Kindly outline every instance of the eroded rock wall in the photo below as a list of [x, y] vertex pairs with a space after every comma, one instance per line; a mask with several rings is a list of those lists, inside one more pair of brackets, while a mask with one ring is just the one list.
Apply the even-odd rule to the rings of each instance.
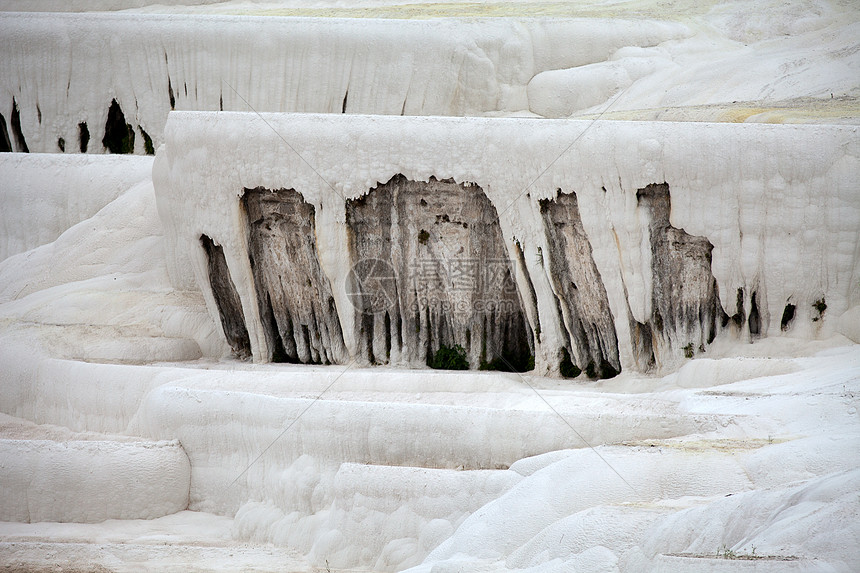
[[592, 255], [592, 248], [583, 227], [575, 193], [561, 194], [553, 200], [545, 200], [540, 203], [549, 249], [550, 274], [563, 317], [563, 323], [570, 342], [570, 350], [580, 368], [602, 378], [612, 377], [621, 371], [616, 332], [605, 287]]
[[[370, 364], [423, 364], [442, 367], [439, 356], [461, 346], [467, 359], [460, 367], [520, 371], [532, 370], [539, 324], [530, 325], [514, 275], [514, 264], [526, 265], [518, 242], [512, 258], [504, 242], [496, 208], [479, 186], [431, 177], [427, 183], [397, 175], [362, 196], [345, 202], [346, 249], [351, 267], [345, 284], [354, 317], [355, 352], [348, 352], [343, 338], [344, 318], [338, 312], [330, 279], [321, 267], [316, 242], [315, 209], [297, 190], [246, 189], [242, 200], [248, 223], [248, 250], [269, 360], [308, 363], [343, 363], [351, 356]], [[622, 371], [616, 320], [629, 320], [630, 349], [639, 370], [648, 371], [660, 361], [660, 355], [682, 352], [688, 357], [703, 351], [730, 319], [720, 306], [716, 282], [711, 269], [712, 243], [670, 225], [671, 191], [665, 183], [648, 185], [636, 192], [637, 208], [643, 211], [650, 253], [651, 311], [645, 322], [635, 321], [626, 300], [623, 317], [615, 317], [583, 223], [576, 193], [562, 193], [539, 202], [547, 248], [546, 256], [559, 323], [565, 332], [554, 350], [562, 376], [576, 376], [583, 370], [590, 378], [610, 378]], [[228, 342], [239, 357], [250, 354], [250, 343], [241, 305], [222, 250], [205, 235], [200, 238], [208, 257], [210, 282]], [[530, 301], [538, 304], [528, 269], [522, 268]]]
[[650, 327], [653, 337], [663, 338], [670, 348], [681, 348], [689, 358], [695, 353], [705, 351], [705, 346], [714, 340], [718, 326], [717, 317], [725, 314], [720, 304], [716, 282], [711, 267], [713, 246], [706, 238], [694, 236], [670, 225], [671, 202], [669, 184], [650, 184], [636, 193], [639, 208], [647, 210], [649, 221], [648, 229], [651, 252], [651, 270], [652, 282], [651, 315], [646, 327]]
[[249, 253], [257, 295], [257, 300], [269, 349], [268, 360], [322, 364], [341, 363], [347, 358], [340, 323], [329, 279], [321, 270], [316, 245], [315, 208], [299, 193], [291, 189], [271, 190], [256, 188], [245, 190], [243, 201], [248, 223]]
[[[365, 117], [336, 114], [254, 114], [178, 112], [170, 117], [166, 143], [152, 167], [159, 212], [164, 220], [169, 276], [178, 289], [209, 282], [198, 238], [205, 233], [221, 244], [245, 312], [254, 360], [268, 362], [292, 325], [273, 316], [279, 291], [290, 316], [306, 312], [308, 324], [340, 325], [345, 358], [367, 362], [422, 365], [443, 346], [462, 345], [470, 368], [494, 363], [493, 349], [533, 351], [537, 375], [576, 374], [578, 367], [596, 376], [610, 373], [605, 364], [621, 370], [671, 372], [717, 337], [744, 343], [772, 335], [814, 340], [836, 334], [836, 320], [858, 304], [856, 235], [860, 213], [856, 192], [856, 132], [847, 127], [565, 121], [508, 119]], [[249, 221], [237, 196], [254, 187], [297, 190], [306, 204], [280, 232], [282, 246], [298, 233], [288, 262], [249, 242], [257, 217]], [[473, 259], [502, 273], [478, 279], [471, 290], [457, 287]], [[520, 302], [517, 311], [477, 311], [488, 292], [492, 300]], [[260, 261], [268, 257], [281, 269], [262, 281]], [[437, 295], [437, 302], [414, 305], [424, 292]], [[315, 299], [314, 311], [290, 307]], [[559, 201], [558, 188], [577, 194]], [[304, 273], [314, 288], [294, 282]], [[328, 347], [319, 335], [318, 356]], [[376, 287], [357, 280], [374, 278]], [[245, 144], [236, 148], [236, 133]], [[304, 360], [316, 360], [308, 349]]]
[[534, 350], [530, 330], [513, 277], [513, 267], [502, 236], [496, 209], [479, 186], [432, 178], [428, 182], [410, 181], [399, 174], [358, 199], [347, 201], [346, 212], [350, 256], [359, 266], [366, 261], [379, 261], [372, 275], [361, 272], [352, 275], [357, 311], [362, 316], [356, 323], [359, 352], [371, 362], [389, 362], [430, 363], [440, 348], [460, 345], [465, 351], [471, 368], [489, 367], [524, 371]]
[[248, 358], [251, 353], [251, 345], [240, 298], [237, 292], [228, 267], [222, 247], [213, 243], [211, 238], [206, 235], [201, 235], [200, 242], [207, 256], [209, 283], [220, 315], [223, 332], [234, 354], [241, 358]]

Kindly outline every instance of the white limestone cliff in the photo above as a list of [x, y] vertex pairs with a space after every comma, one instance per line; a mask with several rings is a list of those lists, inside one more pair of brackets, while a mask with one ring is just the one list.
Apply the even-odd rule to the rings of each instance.
[[[345, 204], [399, 174], [414, 181], [450, 179], [479, 185], [499, 214], [499, 223], [512, 264], [522, 248], [525, 268], [517, 272], [517, 283], [533, 331], [540, 325], [541, 341], [536, 343], [538, 372], [554, 371], [559, 347], [568, 345], [556, 298], [564, 295], [553, 284], [544, 259], [551, 251], [538, 202], [575, 192], [585, 234], [606, 293], [617, 336], [621, 369], [647, 370], [647, 361], [636, 355], [635, 324], [654, 322], [655, 304], [681, 304], [675, 295], [655, 293], [654, 234], [663, 229], [706, 240], [714, 249], [700, 254], [706, 272], [709, 258], [721, 308], [708, 310], [711, 322], [684, 336], [654, 332], [653, 360], [660, 369], [677, 366], [681, 351], [700, 353], [709, 341], [710, 324], [722, 317], [721, 336], [743, 341], [762, 336], [788, 336], [812, 339], [832, 334], [838, 317], [858, 304], [857, 231], [860, 226], [860, 208], [854, 188], [860, 153], [856, 127], [565, 121], [512, 119], [363, 117], [359, 116], [172, 113], [153, 171], [159, 210], [165, 225], [170, 275], [177, 289], [200, 284], [214, 317], [219, 316], [211, 293], [200, 236], [205, 235], [221, 246], [243, 309], [254, 357], [262, 361], [269, 355], [250, 266], [243, 211], [239, 200], [246, 188], [295, 189], [316, 209], [316, 244], [320, 265], [330, 282], [349, 355], [359, 353], [353, 333], [355, 310], [347, 292], [347, 276], [356, 259], [347, 247]], [[668, 185], [664, 215], [652, 214], [639, 193], [651, 184]], [[668, 228], [651, 224], [656, 216], [668, 217]], [[786, 320], [786, 306], [793, 305], [794, 319]], [[583, 368], [589, 360], [577, 355], [575, 361]], [[670, 280], [690, 282], [686, 274]]]

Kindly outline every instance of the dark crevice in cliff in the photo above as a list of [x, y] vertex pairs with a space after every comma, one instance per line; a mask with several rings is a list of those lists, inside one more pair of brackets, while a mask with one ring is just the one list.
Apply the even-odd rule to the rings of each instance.
[[17, 102], [13, 96], [13, 107], [10, 120], [10, 124], [16, 147], [18, 152], [22, 152], [29, 153], [29, 149], [23, 134], [21, 125], [20, 114]]
[[630, 328], [632, 347], [633, 347], [634, 359], [643, 372], [647, 372], [653, 369], [656, 365], [656, 359], [652, 331], [648, 324], [643, 324], [630, 317]]
[[787, 301], [781, 320], [780, 326], [782, 331], [787, 331], [791, 326], [794, 320], [795, 316], [796, 309], [796, 305], [795, 305]]
[[[271, 362], [282, 363], [296, 363], [294, 343], [292, 355], [287, 353], [284, 346], [284, 341], [281, 336], [268, 293], [265, 293], [265, 300], [258, 305], [262, 309], [261, 313], [261, 317], [269, 350], [269, 358]], [[292, 333], [291, 324], [289, 324], [289, 332]], [[292, 344], [292, 338], [289, 339]]]
[[242, 358], [249, 357], [251, 353], [250, 340], [239, 296], [230, 275], [222, 247], [213, 243], [211, 238], [204, 234], [199, 238], [207, 257], [210, 287], [218, 309], [225, 336], [235, 355]]
[[751, 339], [760, 338], [762, 325], [759, 311], [757, 297], [758, 292], [753, 292], [750, 301], [750, 311], [748, 319], [748, 327]]
[[168, 75], [168, 92], [169, 102], [171, 110], [175, 110], [175, 95], [173, 90], [171, 81]]
[[145, 154], [154, 156], [155, 152], [152, 140], [148, 133], [139, 125], [138, 128], [144, 141], [144, 150]]
[[5, 118], [1, 113], [0, 115], [0, 152], [12, 152], [13, 150]]
[[822, 296], [815, 301], [812, 305], [813, 308], [816, 312], [816, 316], [813, 316], [812, 321], [817, 322], [822, 319], [827, 308], [826, 299]]
[[373, 343], [375, 332], [374, 321], [374, 315], [370, 313], [363, 313], [360, 318], [359, 327], [359, 345], [360, 355], [371, 364], [377, 364], [373, 349]]
[[738, 288], [736, 295], [736, 313], [729, 318], [739, 330], [742, 327], [746, 319], [746, 314], [744, 308], [744, 288]]
[[703, 351], [706, 344], [710, 343], [716, 335], [716, 321], [721, 312], [716, 281], [711, 270], [711, 254], [713, 246], [706, 238], [693, 236], [670, 225], [671, 202], [669, 186], [664, 183], [650, 185], [637, 191], [638, 205], [649, 212], [650, 220], [649, 227], [651, 250], [652, 292], [652, 314], [649, 322], [653, 336], [659, 336], [670, 343], [675, 349], [682, 348], [689, 357], [696, 351]]
[[534, 333], [536, 342], [540, 344], [541, 338], [541, 327], [539, 314], [537, 312], [537, 295], [530, 275], [526, 264], [523, 250], [519, 242], [515, 242], [515, 250], [517, 257], [517, 263], [524, 276], [528, 290], [529, 301], [534, 312]]
[[296, 190], [284, 189], [273, 191], [257, 188], [246, 189], [242, 202], [248, 220], [249, 238], [249, 251], [262, 321], [269, 348], [268, 360], [320, 364], [342, 363], [347, 356], [338, 315], [329, 281], [320, 266], [316, 246], [315, 209]]
[[469, 366], [522, 371], [533, 367], [533, 340], [514, 279], [513, 268], [503, 240], [496, 210], [480, 187], [431, 178], [429, 182], [415, 182], [398, 175], [360, 198], [347, 201], [346, 212], [349, 247], [354, 263], [348, 286], [353, 303], [361, 317], [357, 320], [359, 353], [373, 362], [393, 361], [425, 364], [459, 346], [464, 350]]
[[116, 99], [113, 99], [108, 111], [108, 116], [105, 125], [105, 134], [102, 140], [104, 146], [111, 154], [130, 154], [134, 153], [134, 149], [135, 135], [133, 125], [126, 123], [124, 114]]
[[78, 124], [79, 138], [79, 148], [81, 153], [86, 153], [90, 137], [89, 131], [86, 122], [81, 122]]
[[550, 274], [556, 295], [560, 301], [562, 321], [570, 340], [572, 354], [578, 367], [594, 378], [612, 378], [621, 371], [617, 336], [607, 294], [602, 279], [593, 259], [591, 246], [585, 233], [580, 216], [576, 193], [560, 194], [555, 200], [541, 200], [540, 205], [546, 231], [549, 251]]

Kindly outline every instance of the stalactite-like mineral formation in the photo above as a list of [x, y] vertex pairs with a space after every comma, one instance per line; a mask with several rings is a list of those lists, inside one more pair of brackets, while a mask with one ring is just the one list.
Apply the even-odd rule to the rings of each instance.
[[[857, 205], [850, 150], [857, 137], [851, 126], [637, 122], [534, 121], [514, 118], [423, 118], [342, 114], [271, 114], [262, 121], [255, 113], [173, 112], [152, 171], [160, 215], [164, 218], [169, 274], [177, 289], [210, 288], [199, 239], [204, 232], [221, 245], [242, 303], [254, 361], [358, 362], [448, 368], [534, 370], [539, 375], [610, 377], [621, 371], [664, 374], [705, 350], [717, 338], [748, 342], [769, 336], [828, 337], [842, 328], [836, 320], [857, 304], [856, 254]], [[285, 132], [308, 154], [282, 153]], [[541, 167], [563, 141], [572, 141], [562, 159]], [[359, 104], [350, 85], [347, 112]], [[234, 145], [236, 133], [243, 133], [248, 147]], [[718, 151], [723, 164], [705, 160]], [[819, 203], [821, 186], [827, 186], [826, 201]], [[335, 105], [342, 112], [344, 94], [340, 92]]]
[[554, 200], [541, 200], [541, 210], [546, 228], [551, 276], [556, 294], [560, 301], [563, 323], [569, 339], [572, 353], [579, 367], [595, 377], [611, 378], [621, 371], [617, 337], [606, 291], [592, 255], [592, 248], [584, 231], [575, 193], [561, 194]]
[[662, 338], [674, 348], [682, 348], [689, 358], [716, 337], [717, 316], [723, 312], [719, 302], [716, 282], [711, 269], [711, 256], [713, 245], [705, 238], [690, 235], [681, 229], [673, 228], [670, 223], [671, 203], [669, 185], [664, 183], [649, 185], [637, 191], [638, 205], [648, 211], [650, 218], [649, 228], [651, 252], [652, 290], [652, 308], [649, 323], [654, 336]]
[[269, 349], [269, 360], [276, 361], [329, 364], [344, 362], [347, 356], [338, 314], [328, 277], [321, 271], [316, 246], [315, 219], [315, 207], [305, 201], [301, 194], [291, 189], [272, 191], [261, 188], [245, 190], [243, 202], [248, 221], [249, 251], [260, 312]]
[[465, 351], [470, 367], [523, 371], [529, 369], [533, 342], [513, 276], [513, 268], [503, 239], [496, 210], [478, 185], [458, 184], [451, 180], [411, 181], [399, 174], [359, 199], [347, 201], [346, 212], [350, 253], [356, 263], [353, 270], [366, 266], [367, 271], [353, 272], [351, 286], [360, 318], [356, 323], [359, 352], [371, 362], [403, 362], [432, 364], [433, 357], [440, 349], [461, 346]]
[[240, 299], [229, 271], [222, 247], [214, 244], [211, 238], [204, 234], [200, 238], [201, 244], [207, 256], [209, 282], [219, 313], [223, 330], [226, 338], [235, 355], [242, 358], [248, 358], [251, 353], [250, 341]]

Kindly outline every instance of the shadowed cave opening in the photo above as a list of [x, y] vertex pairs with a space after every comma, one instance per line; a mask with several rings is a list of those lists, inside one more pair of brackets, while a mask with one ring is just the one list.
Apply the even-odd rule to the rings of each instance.
[[19, 108], [17, 102], [13, 96], [13, 108], [10, 120], [10, 124], [17, 149], [18, 152], [22, 152], [29, 153], [29, 149], [28, 147], [22, 131]]
[[239, 296], [230, 275], [223, 249], [220, 245], [216, 245], [210, 237], [204, 234], [200, 236], [200, 241], [207, 258], [210, 287], [218, 309], [225, 336], [234, 354], [240, 358], [246, 358], [250, 356], [251, 352], [250, 340]]
[[744, 306], [744, 288], [738, 288], [736, 295], [736, 313], [730, 318], [739, 329], [744, 324], [746, 317]]
[[795, 317], [796, 305], [795, 305], [787, 301], [781, 320], [780, 326], [782, 331], [787, 331], [791, 326]]
[[86, 122], [81, 122], [78, 124], [79, 138], [79, 147], [81, 153], [86, 153], [87, 151], [90, 135]]
[[108, 115], [105, 126], [105, 134], [102, 141], [105, 148], [112, 154], [129, 154], [134, 153], [134, 149], [135, 135], [133, 126], [126, 123], [124, 114], [116, 99], [113, 99], [108, 111]]
[[753, 292], [750, 301], [750, 311], [748, 319], [748, 328], [751, 339], [758, 338], [760, 337], [761, 333], [762, 324], [759, 312], [757, 297], [757, 292]]
[[320, 266], [316, 244], [315, 209], [301, 194], [292, 189], [269, 190], [261, 188], [246, 189], [241, 203], [247, 217], [250, 261], [255, 283], [260, 313], [269, 350], [266, 358], [270, 361], [312, 364], [336, 364], [344, 362], [347, 358], [340, 322], [330, 283]]
[[648, 324], [644, 324], [637, 321], [633, 318], [628, 305], [628, 321], [629, 321], [634, 358], [638, 366], [645, 372], [651, 371], [656, 365], [656, 356], [654, 350], [653, 332]]
[[576, 193], [562, 194], [559, 189], [556, 199], [539, 201], [546, 233], [549, 252], [550, 273], [562, 320], [568, 339], [568, 346], [561, 350], [560, 369], [563, 376], [578, 375], [579, 371], [585, 371], [590, 378], [612, 378], [621, 371], [616, 330], [605, 287], [592, 255], [592, 248], [582, 224]]
[[514, 276], [514, 269], [503, 239], [496, 210], [479, 186], [431, 177], [428, 182], [410, 180], [398, 174], [358, 199], [347, 201], [346, 212], [349, 251], [354, 263], [349, 287], [359, 316], [356, 324], [360, 355], [372, 363], [418, 363], [441, 367], [458, 367], [468, 364], [468, 368], [526, 371], [534, 368], [534, 343]]

